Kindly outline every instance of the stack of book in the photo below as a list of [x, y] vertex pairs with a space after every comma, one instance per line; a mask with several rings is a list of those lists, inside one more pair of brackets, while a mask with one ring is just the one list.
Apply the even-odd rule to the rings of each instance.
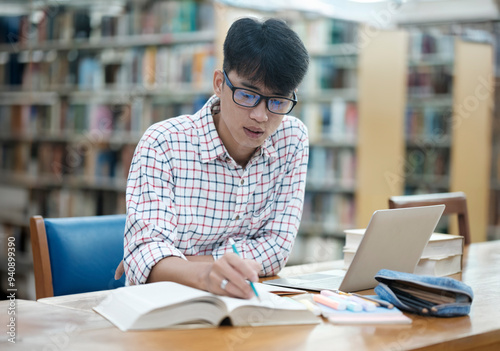
[[[462, 260], [464, 241], [462, 236], [447, 234], [433, 233], [422, 254], [421, 258], [414, 271], [415, 274], [437, 276], [445, 276], [461, 272], [462, 270]], [[364, 235], [365, 229], [352, 229], [345, 230], [346, 240], [343, 250], [344, 256], [344, 269], [347, 269], [351, 263], [358, 247]]]

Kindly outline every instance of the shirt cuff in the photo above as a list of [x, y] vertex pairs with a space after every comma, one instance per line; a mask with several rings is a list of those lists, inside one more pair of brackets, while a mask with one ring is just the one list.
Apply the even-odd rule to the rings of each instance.
[[179, 257], [185, 260], [187, 260], [184, 254], [178, 250], [170, 247], [161, 242], [153, 242], [141, 245], [140, 247], [136, 247], [134, 251], [129, 256], [124, 259], [125, 269], [127, 280], [132, 284], [145, 284], [152, 269], [161, 259], [168, 257]]

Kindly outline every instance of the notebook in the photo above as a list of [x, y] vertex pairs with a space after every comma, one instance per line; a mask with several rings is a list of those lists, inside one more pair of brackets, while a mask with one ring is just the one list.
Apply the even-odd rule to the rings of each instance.
[[333, 290], [338, 289], [346, 292], [350, 292], [374, 288], [379, 283], [373, 278], [380, 269], [387, 269], [404, 272], [413, 273], [426, 245], [430, 238], [444, 210], [445, 205], [430, 206], [380, 210], [374, 212], [368, 225], [364, 236], [348, 269], [344, 270], [332, 270], [284, 278], [268, 280], [263, 283], [267, 284], [316, 291], [327, 289]]

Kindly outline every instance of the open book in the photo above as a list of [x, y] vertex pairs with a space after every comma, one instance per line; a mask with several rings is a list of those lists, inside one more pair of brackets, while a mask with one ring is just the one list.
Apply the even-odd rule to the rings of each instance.
[[103, 316], [123, 331], [130, 330], [174, 328], [186, 328], [216, 326], [226, 322], [235, 326], [253, 326], [320, 323], [320, 319], [307, 309], [303, 304], [259, 289], [260, 301], [255, 297], [248, 300], [215, 295], [208, 292], [171, 282], [159, 282], [148, 284], [123, 287], [112, 291], [94, 310]]

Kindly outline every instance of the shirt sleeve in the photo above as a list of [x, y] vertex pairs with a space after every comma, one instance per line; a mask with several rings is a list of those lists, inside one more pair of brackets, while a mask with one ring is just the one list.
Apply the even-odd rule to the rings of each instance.
[[[257, 260], [262, 266], [261, 276], [269, 276], [276, 275], [285, 265], [291, 252], [300, 223], [303, 207], [309, 151], [307, 135], [305, 134], [304, 139], [300, 141], [296, 152], [291, 160], [287, 165], [286, 172], [275, 196], [273, 213], [260, 229], [257, 236], [247, 237], [243, 240], [236, 241], [236, 246], [243, 258]], [[233, 248], [225, 241], [213, 254], [214, 259], [218, 259]]]
[[175, 248], [174, 243], [177, 236], [177, 217], [175, 211], [173, 193], [172, 169], [170, 158], [165, 156], [165, 152], [154, 147], [146, 141], [142, 140], [136, 149], [128, 176], [126, 200], [127, 204], [127, 214], [124, 245], [124, 267], [128, 281], [132, 284], [138, 284], [145, 283], [153, 266], [165, 257], [174, 256], [185, 258], [183, 254]]

